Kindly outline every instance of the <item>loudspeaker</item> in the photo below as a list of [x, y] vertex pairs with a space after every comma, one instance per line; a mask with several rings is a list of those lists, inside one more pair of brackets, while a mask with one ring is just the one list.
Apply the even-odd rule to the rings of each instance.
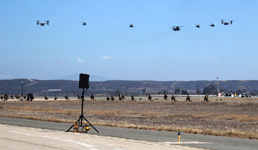
[[79, 88], [84, 88], [88, 89], [89, 87], [89, 79], [90, 75], [81, 73], [79, 77]]

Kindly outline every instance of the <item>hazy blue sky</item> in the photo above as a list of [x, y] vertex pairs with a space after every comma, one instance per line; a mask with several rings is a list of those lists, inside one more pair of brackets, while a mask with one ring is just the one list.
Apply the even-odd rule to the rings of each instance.
[[[258, 28], [258, 0], [252, 0], [170, 0], [65, 0], [0, 0], [0, 61], [0, 79], [24, 78], [43, 79], [53, 79], [76, 73], [84, 73], [122, 80], [157, 80], [161, 81], [178, 80], [215, 80], [217, 76], [222, 80], [249, 80], [258, 79], [258, 52], [257, 48], [258, 42], [257, 32]], [[49, 20], [51, 25], [42, 27], [36, 24], [37, 20]], [[225, 26], [221, 24], [221, 19], [234, 20], [232, 25]], [[180, 32], [173, 31], [171, 27], [177, 25], [184, 26]], [[209, 23], [217, 23], [215, 28], [210, 27]], [[195, 24], [201, 24], [201, 28], [196, 28]], [[83, 21], [87, 22], [87, 26], [82, 26]], [[136, 27], [128, 28], [131, 23]]]

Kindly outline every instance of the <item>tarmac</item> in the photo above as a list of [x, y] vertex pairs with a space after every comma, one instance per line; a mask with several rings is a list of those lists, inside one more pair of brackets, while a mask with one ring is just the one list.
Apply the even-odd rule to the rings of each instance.
[[0, 124], [0, 150], [22, 150], [26, 149], [41, 150], [66, 150], [70, 149], [83, 150], [133, 150], [137, 149], [160, 150], [158, 149], [167, 150], [185, 150], [194, 149], [198, 150], [198, 148], [192, 148], [184, 146], [176, 145], [172, 145], [165, 143], [159, 143], [143, 141], [135, 140], [105, 136], [86, 134], [79, 133], [65, 132], [51, 130], [35, 128], [5, 125]]
[[[72, 143], [75, 149], [81, 145], [76, 142], [85, 143], [92, 146], [96, 149], [131, 149], [130, 146], [136, 143], [136, 147], [131, 148], [134, 149], [152, 149], [145, 144], [153, 146], [157, 149], [164, 149], [168, 148], [173, 149], [197, 149], [204, 148], [202, 149], [231, 150], [257, 150], [258, 146], [258, 141], [256, 140], [215, 136], [192, 134], [181, 133], [181, 139], [179, 144], [177, 132], [170, 132], [160, 131], [131, 129], [111, 127], [95, 126], [100, 133], [97, 133], [95, 130], [91, 129], [88, 134], [80, 133], [68, 132], [64, 132], [73, 124], [65, 123], [57, 123], [23, 119], [0, 117], [0, 149], [17, 149], [21, 148], [14, 147], [16, 143], [21, 143], [21, 146], [26, 145], [30, 147], [31, 146], [30, 141], [26, 141], [27, 138], [32, 139], [25, 134], [40, 135], [39, 140], [47, 139], [50, 140], [50, 145], [46, 144], [40, 148], [45, 149], [47, 145], [51, 149], [57, 148], [53, 144], [51, 145], [51, 141], [55, 141], [57, 143], [66, 140], [72, 140], [67, 148], [60, 146], [60, 149], [70, 149], [69, 145]], [[111, 139], [110, 143], [114, 142], [114, 147], [97, 147], [102, 140], [106, 142], [105, 139]], [[116, 142], [121, 140], [125, 142], [122, 142], [121, 146], [128, 144], [130, 144], [124, 147], [118, 147], [121, 145], [116, 145]], [[98, 142], [94, 144], [91, 144], [92, 142], [88, 142], [89, 139], [93, 139], [93, 137], [104, 137], [94, 139], [93, 142]], [[13, 137], [16, 141], [14, 145], [11, 140]], [[79, 138], [86, 139], [80, 142]], [[36, 140], [35, 145], [40, 144]], [[62, 139], [54, 139], [51, 137], [60, 138]], [[50, 138], [45, 138], [41, 136], [47, 136]], [[91, 149], [88, 147], [84, 147], [84, 149]], [[21, 137], [16, 139], [19, 134]], [[138, 146], [137, 143], [142, 143]], [[142, 148], [139, 147], [143, 144]]]

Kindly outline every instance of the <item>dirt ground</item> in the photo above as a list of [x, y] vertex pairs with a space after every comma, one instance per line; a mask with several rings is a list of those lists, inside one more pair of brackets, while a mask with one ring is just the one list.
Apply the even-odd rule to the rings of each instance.
[[[167, 131], [174, 131], [181, 130], [181, 132], [200, 134], [219, 135], [254, 139], [258, 139], [258, 102], [223, 102], [219, 101], [207, 102], [197, 101], [193, 102], [177, 101], [179, 102], [163, 101], [131, 101], [127, 100], [123, 101], [117, 101], [85, 100], [84, 105], [84, 115], [91, 123], [95, 125], [112, 126], [145, 129], [153, 129]], [[0, 116], [4, 116], [22, 118], [29, 118], [48, 121], [65, 122], [73, 122], [77, 120], [81, 112], [81, 100], [63, 100], [51, 101], [35, 101], [31, 102], [23, 101], [0, 101]]]

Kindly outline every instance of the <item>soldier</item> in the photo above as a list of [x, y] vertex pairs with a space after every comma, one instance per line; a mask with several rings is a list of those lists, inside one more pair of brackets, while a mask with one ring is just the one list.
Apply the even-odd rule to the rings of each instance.
[[28, 93], [27, 101], [28, 101], [32, 102], [35, 97], [34, 96], [32, 93]]
[[91, 100], [94, 100], [94, 95], [93, 94], [90, 96]]
[[6, 102], [9, 98], [8, 94], [4, 94], [4, 99]]
[[1, 93], [1, 100], [3, 100], [4, 99]]
[[57, 100], [57, 95], [55, 95], [54, 100]]
[[209, 102], [207, 93], [204, 98], [204, 101]]
[[16, 94], [15, 97], [16, 99], [20, 99], [20, 95], [18, 94]]
[[152, 97], [149, 93], [148, 97], [148, 101], [149, 99], [151, 102]]
[[65, 99], [68, 100], [68, 97], [65, 93]]
[[125, 97], [123, 93], [121, 97], [122, 99], [122, 101]]
[[177, 101], [175, 98], [175, 97], [172, 93], [171, 100], [172, 101]]
[[45, 94], [45, 100], [48, 100], [48, 98]]
[[78, 93], [77, 97], [79, 101], [81, 98], [81, 97]]
[[120, 92], [118, 96], [120, 101], [121, 100], [122, 100]]
[[24, 95], [24, 99], [25, 101], [27, 97], [25, 96], [27, 95]]
[[167, 100], [167, 94], [164, 94], [164, 100]]
[[186, 100], [186, 102], [189, 101], [191, 102], [192, 101], [190, 95], [188, 93]]
[[107, 99], [108, 102], [110, 99], [109, 94], [106, 99]]
[[134, 95], [132, 93], [131, 97], [131, 100], [134, 100]]
[[115, 99], [113, 95], [111, 95], [111, 100], [114, 101], [114, 99]]

